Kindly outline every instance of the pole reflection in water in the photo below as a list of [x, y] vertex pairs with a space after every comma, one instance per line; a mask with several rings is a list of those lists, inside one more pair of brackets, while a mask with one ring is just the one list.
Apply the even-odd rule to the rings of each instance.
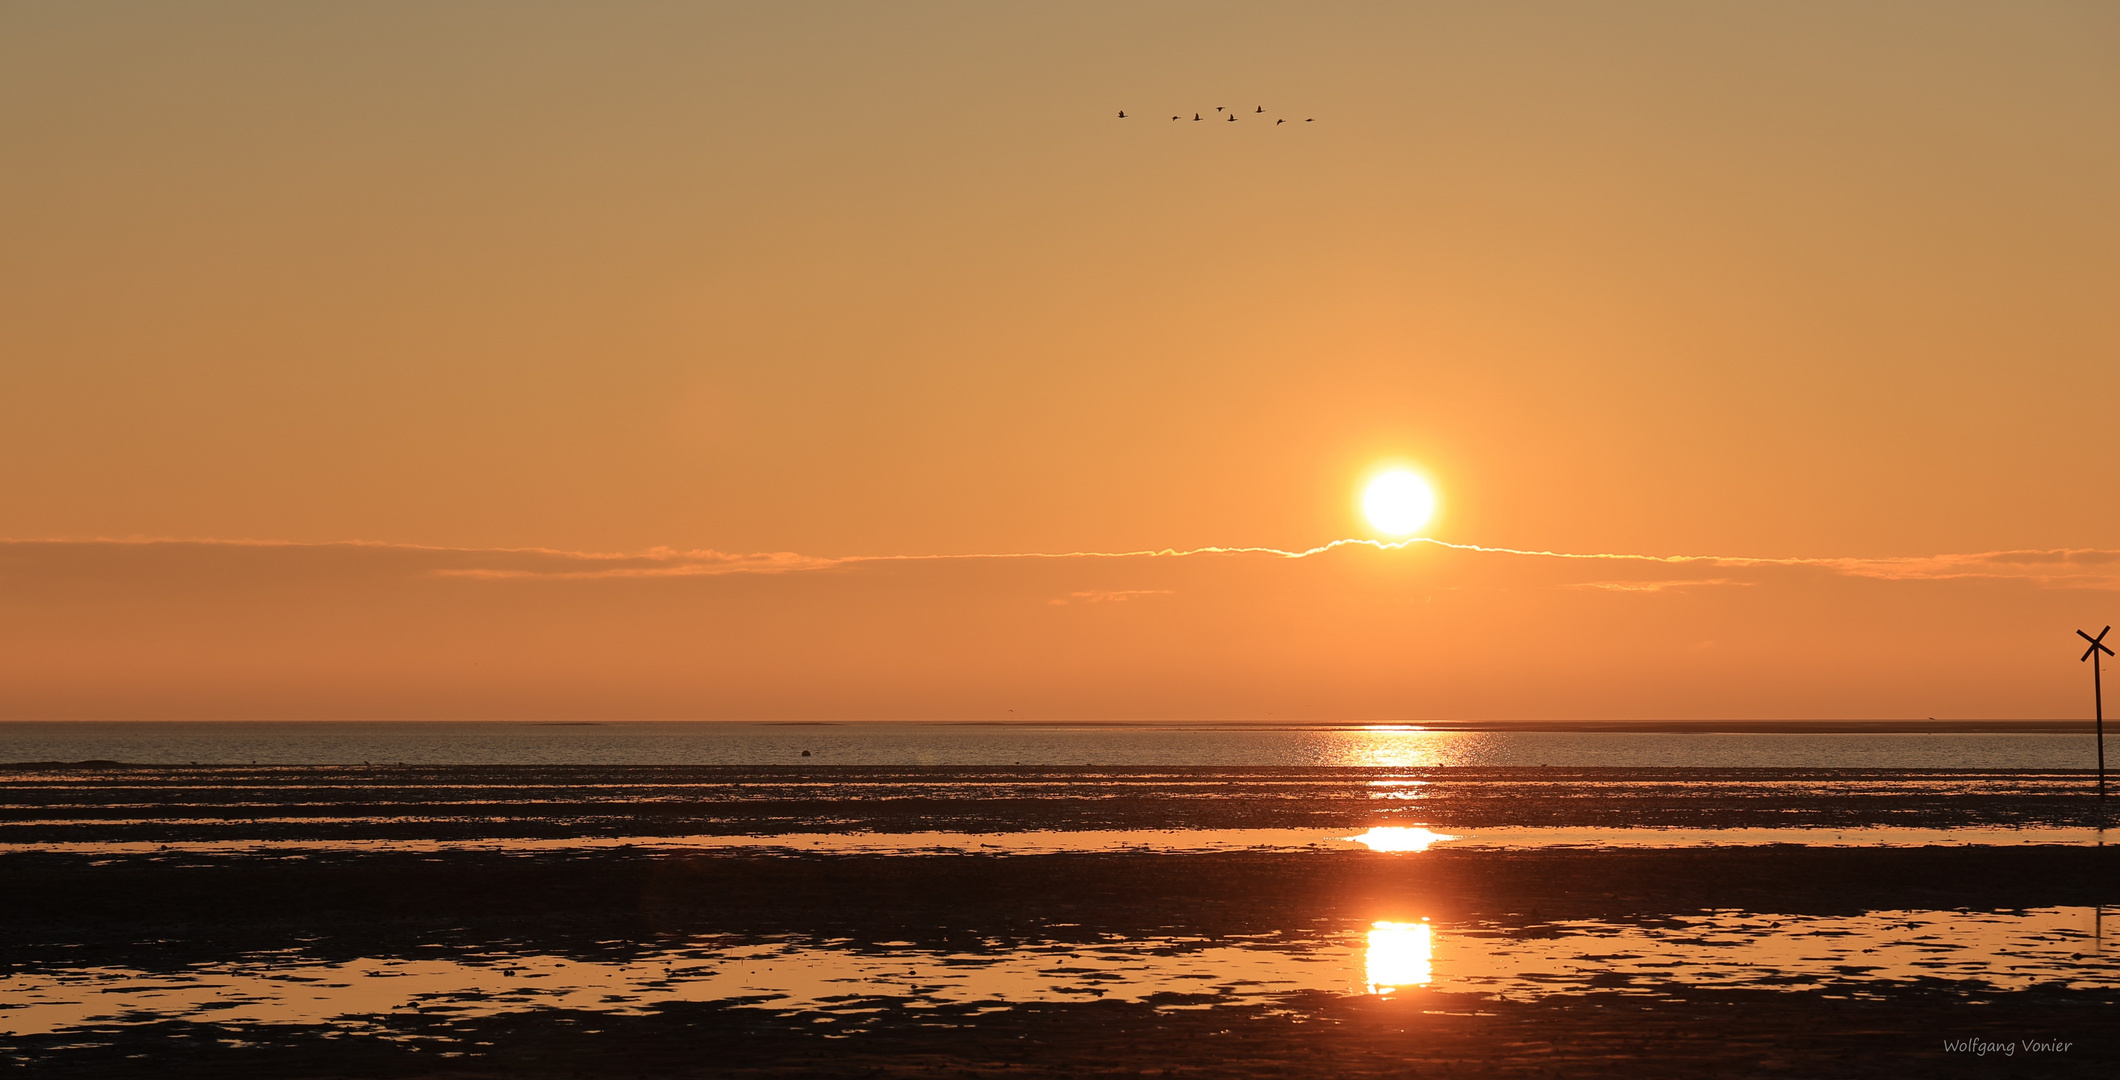
[[1367, 991], [1372, 994], [1387, 995], [1400, 988], [1428, 985], [1432, 979], [1433, 945], [1431, 928], [1427, 920], [1416, 923], [1376, 921], [1368, 933], [1365, 960]]

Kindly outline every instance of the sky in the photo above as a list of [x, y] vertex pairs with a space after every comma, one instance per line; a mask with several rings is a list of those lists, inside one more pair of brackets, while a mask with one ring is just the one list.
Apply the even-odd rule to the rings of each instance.
[[[2097, 2], [1216, 4], [16, 3], [0, 11], [0, 522], [0, 718], [1428, 718], [2075, 717], [2091, 705], [2074, 632], [2120, 619], [2119, 484], [2108, 465], [2120, 388], [2120, 9]], [[1356, 511], [1362, 481], [1391, 464], [1419, 469], [1440, 495], [1428, 545], [1317, 547], [1376, 536]]]

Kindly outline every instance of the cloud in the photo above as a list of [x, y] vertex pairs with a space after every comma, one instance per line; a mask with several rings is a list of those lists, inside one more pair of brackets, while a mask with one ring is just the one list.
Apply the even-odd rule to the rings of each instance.
[[[1813, 568], [1849, 577], [1889, 580], [1952, 580], [1972, 578], [2006, 579], [2082, 588], [2120, 589], [2120, 551], [2093, 549], [2044, 549], [1902, 557], [1796, 557], [1774, 558], [1718, 555], [1651, 555], [1612, 553], [1571, 553], [1459, 544], [1423, 539], [1385, 547], [1428, 543], [1455, 550], [1549, 559], [1671, 565], [1691, 564], [1735, 568]], [[1744, 584], [1727, 578], [1671, 582], [1667, 585]]]
[[63, 565], [70, 556], [93, 560], [95, 552], [114, 554], [127, 551], [147, 557], [182, 558], [246, 552], [310, 560], [358, 561], [436, 577], [486, 579], [564, 579], [701, 576], [828, 569], [844, 562], [786, 552], [736, 553], [656, 547], [640, 553], [580, 552], [546, 548], [465, 548], [356, 540], [315, 543], [251, 539], [93, 538], [38, 540], [0, 540], [0, 565], [33, 561], [40, 566]]
[[1296, 551], [1267, 548], [850, 557], [665, 548], [631, 553], [412, 545], [132, 539], [0, 541], [0, 718], [667, 718], [996, 717], [1092, 718], [1283, 715], [1374, 718], [1616, 716], [2067, 715], [2081, 703], [2075, 627], [2104, 625], [2120, 553], [2055, 549], [1883, 559], [1796, 559], [1556, 553], [1424, 541], [1344, 541]]
[[1174, 595], [1177, 590], [1165, 589], [1128, 589], [1124, 590], [1096, 590], [1071, 592], [1068, 597], [1052, 599], [1049, 604], [1057, 606], [1064, 606], [1073, 603], [1095, 603], [1124, 602], [1136, 597], [1158, 595]]
[[[1764, 557], [1686, 554], [1576, 553], [1458, 543], [1426, 538], [1391, 542], [1346, 538], [1303, 550], [1256, 546], [1094, 551], [821, 556], [790, 552], [737, 552], [659, 547], [636, 553], [587, 552], [545, 548], [463, 548], [366, 541], [311, 543], [250, 539], [94, 538], [86, 539], [0, 540], [0, 553], [125, 548], [165, 550], [276, 549], [292, 553], [366, 552], [397, 557], [437, 577], [501, 580], [643, 578], [805, 573], [885, 564], [1000, 561], [1089, 562], [1224, 559], [1308, 560], [1339, 554], [1433, 550], [1567, 565], [1583, 563], [1655, 569], [1690, 567], [1742, 570], [1815, 570], [1843, 577], [1892, 581], [2004, 580], [2067, 588], [2120, 590], [2120, 551], [2100, 549], [2035, 549], [1896, 557]], [[1568, 587], [1636, 591], [1751, 584], [1752, 580], [1726, 575], [1676, 578], [1606, 579], [1561, 583]], [[1164, 590], [1122, 590], [1101, 595], [1076, 594], [1081, 601], [1118, 600]]]
[[846, 560], [806, 556], [790, 552], [730, 553], [704, 549], [682, 551], [658, 547], [639, 554], [584, 553], [542, 549], [505, 549], [494, 552], [500, 565], [443, 567], [433, 571], [440, 576], [499, 579], [510, 578], [555, 578], [562, 579], [705, 576], [743, 573], [766, 574], [828, 569], [844, 564]]
[[1658, 592], [1683, 588], [1717, 586], [1749, 586], [1757, 583], [1724, 577], [1703, 579], [1623, 581], [1598, 581], [1577, 583], [1563, 587], [1626, 592]]

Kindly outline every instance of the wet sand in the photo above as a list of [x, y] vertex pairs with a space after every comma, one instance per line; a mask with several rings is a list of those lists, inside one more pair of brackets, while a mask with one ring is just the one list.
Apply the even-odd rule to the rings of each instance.
[[[178, 975], [228, 963], [463, 960], [487, 965], [530, 954], [589, 962], [673, 962], [689, 948], [802, 939], [865, 955], [919, 950], [964, 957], [1154, 940], [1217, 946], [1273, 935], [1329, 942], [1380, 919], [1427, 919], [1518, 943], [1566, 932], [1571, 921], [1654, 928], [1706, 911], [1762, 920], [1898, 911], [1996, 914], [2120, 903], [2120, 852], [2101, 846], [1830, 848], [1778, 845], [1635, 850], [870, 855], [648, 850], [292, 852], [283, 856], [12, 850], [0, 855], [0, 912], [8, 974], [101, 967]], [[1661, 976], [1613, 971], [1557, 975], [1546, 993], [1473, 993], [1453, 984], [1369, 993], [1152, 994], [1140, 1000], [942, 1002], [879, 983], [831, 1003], [775, 1006], [774, 1000], [664, 1001], [639, 1008], [464, 1010], [412, 999], [331, 1024], [215, 1023], [213, 1010], [131, 1016], [0, 1040], [12, 1071], [35, 1076], [395, 1077], [872, 1076], [1867, 1076], [2114, 1075], [2113, 990], [2068, 977], [2027, 985], [1849, 969], [1796, 984], [1764, 972], [1755, 985], [1696, 986], [1680, 963]], [[589, 834], [658, 817], [627, 808], [644, 790], [670, 795], [682, 830], [807, 826], [1009, 824], [1023, 807], [1041, 828], [1089, 821], [1146, 829], [1199, 822], [1352, 826], [1413, 819], [1372, 785], [1422, 780], [1442, 791], [1419, 809], [1420, 821], [1607, 823], [2078, 823], [2096, 818], [2075, 777], [1933, 774], [1438, 776], [1219, 771], [1195, 793], [1143, 774], [1136, 793], [1098, 796], [1113, 773], [999, 778], [894, 773], [827, 787], [816, 774], [618, 777], [621, 787], [502, 791], [467, 801], [483, 774], [374, 774], [377, 799], [317, 797], [346, 773], [304, 772], [276, 790], [226, 772], [160, 773], [91, 769], [36, 772], [61, 783], [9, 786], [10, 829], [85, 829], [100, 839], [255, 828], [233, 812], [255, 803], [300, 834], [346, 824], [327, 813], [288, 819], [290, 806], [366, 806], [351, 832], [453, 832]], [[2012, 1056], [1945, 1049], [1966, 1038], [2016, 1046]], [[42, 826], [59, 806], [88, 826]], [[2026, 1039], [2065, 1041], [2068, 1051], [2032, 1053]], [[2104, 964], [2098, 941], [2079, 964]]]
[[1381, 824], [1480, 827], [1850, 828], [2096, 827], [2104, 814], [2089, 773], [1949, 770], [1187, 767], [1183, 768], [745, 767], [197, 767], [76, 765], [0, 767], [0, 844], [237, 840], [306, 841], [608, 837], [867, 832], [1308, 828], [1355, 830]]
[[[2109, 1040], [2111, 1002], [2034, 991], [1997, 1001], [1916, 989], [1882, 1001], [1767, 991], [1701, 993], [1681, 1001], [1649, 1002], [1592, 994], [1522, 1004], [1439, 994], [1395, 998], [1322, 998], [1281, 1008], [1170, 1009], [1148, 1004], [1092, 1003], [985, 1011], [964, 1006], [907, 1014], [839, 1038], [822, 1019], [720, 1004], [673, 1008], [646, 1018], [591, 1013], [518, 1015], [473, 1021], [407, 1019], [397, 1040], [336, 1038], [325, 1028], [244, 1034], [246, 1046], [209, 1024], [171, 1022], [77, 1049], [16, 1057], [23, 1074], [40, 1076], [297, 1077], [1089, 1077], [1794, 1077], [2105, 1077], [2113, 1074]], [[1970, 1039], [2018, 1047], [2013, 1056], [1948, 1050], [1947, 1043]], [[2067, 1044], [2065, 1051], [2034, 1053], [2023, 1044], [2034, 1038]]]

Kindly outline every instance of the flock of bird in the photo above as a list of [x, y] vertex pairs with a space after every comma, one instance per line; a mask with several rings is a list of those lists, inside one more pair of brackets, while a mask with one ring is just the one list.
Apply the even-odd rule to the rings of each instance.
[[[1238, 112], [1225, 106], [1217, 106], [1214, 110], [1218, 113], [1226, 113], [1226, 122], [1237, 122]], [[1201, 122], [1208, 118], [1197, 112], [1191, 118], [1193, 122]], [[1128, 113], [1123, 109], [1118, 111], [1117, 118], [1124, 119], [1130, 118]], [[1262, 105], [1255, 108], [1254, 115], [1264, 114], [1266, 111]], [[1275, 126], [1289, 122], [1287, 118], [1278, 118], [1274, 120]], [[1183, 114], [1170, 116], [1170, 121], [1179, 121], [1184, 119]], [[1315, 122], [1314, 118], [1306, 118], [1300, 122], [1307, 123]]]

